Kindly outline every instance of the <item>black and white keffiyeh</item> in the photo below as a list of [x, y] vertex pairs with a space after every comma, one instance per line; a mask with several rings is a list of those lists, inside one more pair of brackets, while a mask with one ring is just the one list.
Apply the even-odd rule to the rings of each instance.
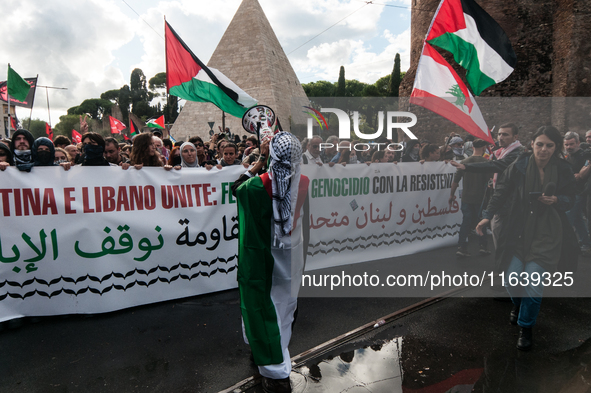
[[295, 136], [288, 132], [282, 131], [275, 135], [270, 143], [270, 154], [271, 162], [269, 168], [269, 175], [272, 181], [273, 206], [274, 228], [275, 238], [279, 239], [291, 233], [296, 205], [301, 171], [300, 167], [302, 160], [302, 153], [301, 144]]

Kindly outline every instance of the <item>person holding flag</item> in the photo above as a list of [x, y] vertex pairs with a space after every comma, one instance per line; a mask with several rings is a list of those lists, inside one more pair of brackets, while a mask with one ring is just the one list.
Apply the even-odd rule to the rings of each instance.
[[[240, 230], [238, 276], [240, 299], [245, 338], [250, 345], [255, 363], [263, 377], [262, 384], [264, 392], [291, 392], [289, 377], [291, 370], [291, 362], [288, 349], [297, 303], [297, 294], [301, 281], [309, 235], [308, 178], [300, 174], [302, 151], [300, 143], [291, 133], [282, 131], [261, 146], [261, 156], [255, 165], [233, 184], [232, 189], [237, 201]], [[259, 176], [255, 176], [263, 167], [270, 153], [269, 171]]]

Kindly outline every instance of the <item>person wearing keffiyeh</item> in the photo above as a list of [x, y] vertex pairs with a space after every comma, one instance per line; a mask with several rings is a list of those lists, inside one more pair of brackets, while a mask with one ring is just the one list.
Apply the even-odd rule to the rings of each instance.
[[[300, 174], [302, 151], [300, 143], [291, 133], [281, 131], [268, 143], [262, 144], [260, 160], [235, 182], [232, 189], [237, 201], [240, 232], [238, 262], [238, 279], [245, 338], [250, 345], [255, 363], [263, 377], [263, 390], [273, 392], [290, 392], [289, 374], [292, 370], [288, 348], [297, 302], [297, 292], [300, 287], [309, 235], [309, 215], [307, 198], [309, 179]], [[268, 152], [269, 170], [260, 176], [256, 175], [267, 161]]]

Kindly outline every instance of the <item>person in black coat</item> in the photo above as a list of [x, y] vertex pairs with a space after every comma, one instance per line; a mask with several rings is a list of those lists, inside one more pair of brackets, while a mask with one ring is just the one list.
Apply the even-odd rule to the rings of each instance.
[[[521, 350], [529, 350], [533, 344], [532, 331], [540, 309], [544, 278], [557, 269], [575, 270], [570, 266], [565, 265], [577, 260], [579, 249], [574, 232], [564, 213], [572, 208], [576, 191], [575, 179], [570, 165], [562, 157], [563, 140], [559, 131], [551, 126], [543, 126], [534, 134], [532, 143], [533, 153], [524, 153], [512, 164], [503, 173], [498, 179], [495, 191], [475, 230], [481, 235], [491, 219], [500, 209], [508, 209], [498, 240], [496, 255], [497, 267], [499, 271], [504, 272], [504, 283], [514, 305], [510, 315], [510, 322], [521, 326], [517, 347]], [[524, 277], [530, 280], [521, 286]]]

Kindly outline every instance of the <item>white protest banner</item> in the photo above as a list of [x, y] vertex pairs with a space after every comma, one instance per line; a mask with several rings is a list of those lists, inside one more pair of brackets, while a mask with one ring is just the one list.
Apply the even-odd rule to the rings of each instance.
[[455, 168], [443, 162], [421, 163], [380, 163], [349, 165], [320, 166], [312, 164], [302, 166], [302, 173], [310, 178], [310, 241], [306, 266], [307, 271], [410, 254], [451, 245], [456, 242], [462, 218], [458, 201], [448, 206], [448, 201]]
[[68, 172], [59, 167], [35, 167], [29, 174], [11, 167], [0, 173], [0, 212], [2, 219], [0, 230], [0, 321], [23, 316], [105, 312], [133, 306], [217, 291], [236, 287], [238, 232], [236, 205], [229, 186], [245, 169], [241, 166], [221, 170], [189, 169], [166, 171], [161, 168], [130, 169], [125, 171], [118, 167], [73, 167]]
[[[229, 187], [245, 169], [240, 166], [220, 170], [189, 169], [165, 171], [161, 168], [130, 169], [125, 171], [117, 167], [74, 167], [66, 172], [61, 167], [35, 168], [29, 174], [11, 167], [0, 173], [3, 181], [0, 187], [0, 321], [26, 316], [106, 312], [134, 306], [235, 288], [238, 240], [236, 204]], [[340, 166], [302, 165], [302, 173], [310, 178], [310, 241], [306, 271], [403, 255], [454, 244], [461, 220], [458, 203], [447, 205], [454, 168], [444, 163], [402, 163]]]

